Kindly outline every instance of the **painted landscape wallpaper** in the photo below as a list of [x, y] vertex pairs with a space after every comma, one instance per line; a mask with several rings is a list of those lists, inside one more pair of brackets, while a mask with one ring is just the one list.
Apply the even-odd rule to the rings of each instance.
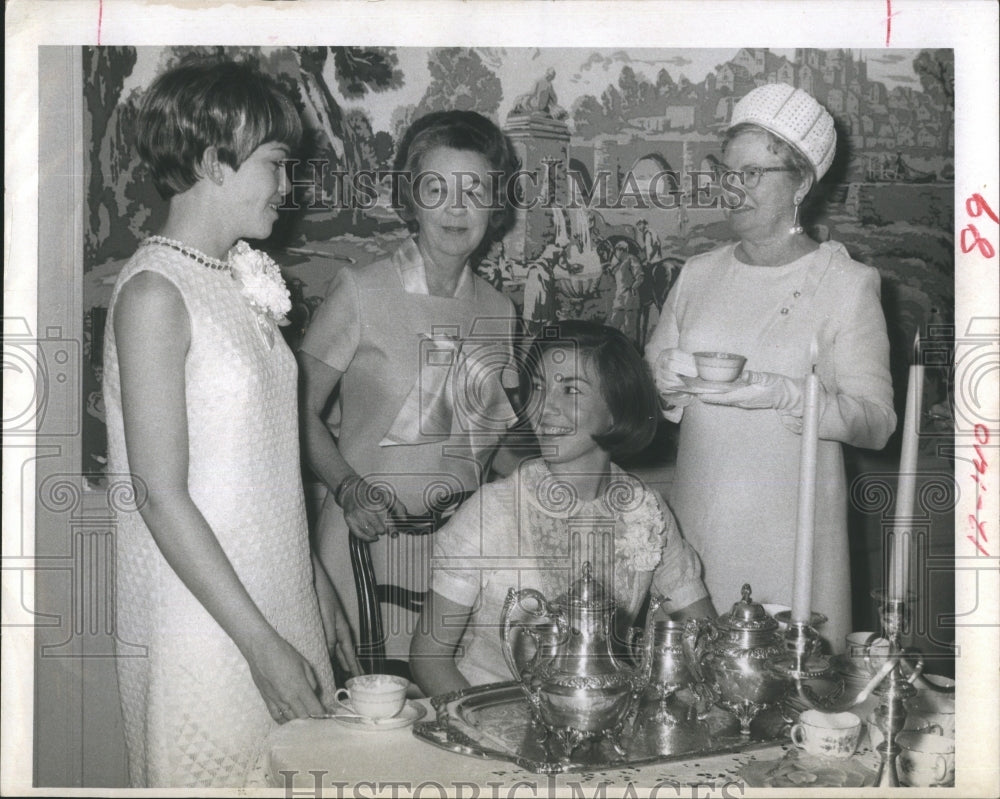
[[[804, 88], [820, 100], [837, 120], [839, 143], [835, 165], [812, 194], [804, 223], [814, 238], [840, 240], [856, 259], [879, 268], [891, 340], [899, 411], [915, 332], [931, 340], [948, 338], [953, 305], [953, 232], [954, 68], [951, 50], [605, 49], [339, 47], [92, 47], [83, 49], [85, 125], [84, 443], [83, 472], [98, 485], [106, 462], [100, 363], [106, 309], [116, 274], [144, 237], [157, 231], [166, 210], [134, 151], [133, 124], [145, 89], [158, 72], [187, 58], [216, 54], [253, 62], [279, 80], [298, 106], [306, 133], [293, 175], [295, 190], [271, 237], [260, 245], [279, 262], [293, 297], [292, 325], [283, 330], [294, 348], [340, 267], [371, 262], [393, 251], [407, 235], [384, 184], [359, 185], [345, 176], [391, 168], [397, 143], [410, 122], [430, 110], [473, 109], [493, 118], [512, 138], [526, 170], [532, 171], [548, 201], [521, 214], [513, 230], [474, 266], [481, 275], [513, 300], [529, 333], [548, 320], [585, 317], [616, 325], [642, 346], [685, 260], [731, 238], [717, 201], [698, 192], [698, 176], [709, 175], [720, 154], [720, 135], [737, 100], [757, 85], [780, 81]], [[924, 403], [927, 424], [950, 430], [947, 363], [929, 371]], [[656, 202], [652, 182], [665, 169], [674, 174], [667, 203]]]

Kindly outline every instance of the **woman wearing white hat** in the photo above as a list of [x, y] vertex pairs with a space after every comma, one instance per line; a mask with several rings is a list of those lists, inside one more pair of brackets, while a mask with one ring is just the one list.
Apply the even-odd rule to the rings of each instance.
[[[841, 443], [876, 449], [883, 447], [895, 427], [886, 325], [880, 303], [880, 279], [878, 271], [852, 260], [841, 243], [812, 241], [799, 224], [799, 206], [833, 161], [836, 141], [833, 118], [811, 95], [782, 83], [757, 87], [736, 104], [723, 144], [724, 170], [743, 201], [726, 213], [737, 241], [689, 260], [672, 289], [646, 351], [664, 402], [664, 416], [681, 424], [677, 471], [670, 502], [686, 539], [702, 554], [707, 586], [718, 608], [738, 598], [741, 584], [751, 582], [755, 601], [791, 604], [804, 380], [814, 359], [821, 386], [812, 608], [830, 619], [819, 631], [836, 648], [851, 629], [850, 575], [847, 530], [847, 493]], [[699, 394], [689, 386], [696, 351], [734, 352], [747, 356], [746, 372], [731, 390]]]

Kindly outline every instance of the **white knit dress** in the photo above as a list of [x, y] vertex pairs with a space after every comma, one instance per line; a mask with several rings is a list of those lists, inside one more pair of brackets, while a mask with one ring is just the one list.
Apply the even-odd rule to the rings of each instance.
[[[783, 266], [750, 266], [737, 260], [732, 243], [691, 259], [684, 267], [665, 304], [661, 319], [647, 347], [646, 358], [653, 364], [664, 349], [737, 352], [747, 356], [746, 369], [802, 378], [808, 373], [811, 342], [818, 344], [817, 374], [822, 386], [822, 411], [819, 426], [812, 608], [829, 617], [819, 631], [836, 651], [843, 647], [843, 636], [851, 630], [851, 593], [847, 525], [848, 494], [841, 444], [880, 449], [895, 427], [886, 325], [879, 298], [880, 280], [878, 271], [852, 260], [841, 243], [825, 242], [817, 250]], [[696, 400], [683, 411], [675, 481], [669, 499], [684, 537], [698, 550], [705, 568], [705, 581], [717, 610], [725, 612], [739, 599], [742, 583], [751, 582], [755, 601], [791, 604], [799, 479], [801, 415], [706, 404]]]
[[[157, 272], [175, 285], [185, 302], [190, 321], [191, 345], [184, 364], [189, 444], [189, 491], [252, 598], [274, 628], [312, 663], [327, 702], [335, 689], [313, 582], [300, 472], [295, 361], [276, 328], [271, 348], [239, 286], [228, 272], [213, 270], [167, 247], [144, 245], [120, 272], [108, 314], [104, 366], [104, 393], [107, 410], [110, 473], [128, 475], [113, 310], [122, 284], [141, 271]], [[275, 726], [235, 644], [188, 590], [162, 556], [139, 513], [126, 507], [118, 509], [116, 599], [118, 639], [145, 650], [145, 657], [120, 657], [117, 662], [131, 785], [138, 787], [239, 787], [258, 756], [263, 740]], [[135, 484], [136, 502], [142, 502], [144, 487]]]

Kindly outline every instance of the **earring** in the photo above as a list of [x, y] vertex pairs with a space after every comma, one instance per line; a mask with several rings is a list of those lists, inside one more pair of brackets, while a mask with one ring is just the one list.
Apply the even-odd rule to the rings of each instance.
[[789, 232], [790, 235], [796, 235], [804, 233], [804, 229], [799, 222], [799, 202], [796, 202], [794, 206], [794, 211], [793, 222]]

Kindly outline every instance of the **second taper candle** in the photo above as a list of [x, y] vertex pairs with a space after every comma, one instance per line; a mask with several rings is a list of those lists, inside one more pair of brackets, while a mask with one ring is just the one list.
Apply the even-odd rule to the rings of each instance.
[[819, 416], [819, 380], [816, 374], [816, 362], [818, 358], [818, 343], [813, 338], [810, 348], [810, 369], [805, 379], [804, 396], [803, 425], [800, 452], [799, 487], [791, 617], [792, 621], [808, 623], [811, 617], [814, 538], [815, 534], [816, 477]]

